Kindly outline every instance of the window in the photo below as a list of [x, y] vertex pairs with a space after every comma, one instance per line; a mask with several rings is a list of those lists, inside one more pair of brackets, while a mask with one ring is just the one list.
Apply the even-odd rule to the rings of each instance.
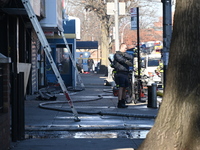
[[148, 67], [152, 67], [159, 66], [159, 60], [157, 59], [149, 59], [148, 62]]

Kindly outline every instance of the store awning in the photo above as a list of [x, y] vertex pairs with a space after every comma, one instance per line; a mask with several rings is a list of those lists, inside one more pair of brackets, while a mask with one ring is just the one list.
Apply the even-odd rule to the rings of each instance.
[[98, 49], [98, 41], [76, 41], [76, 48], [79, 49]]

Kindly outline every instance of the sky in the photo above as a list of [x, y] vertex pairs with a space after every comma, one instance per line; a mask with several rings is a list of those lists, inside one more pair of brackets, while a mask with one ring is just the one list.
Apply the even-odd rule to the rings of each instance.
[[[163, 16], [163, 4], [160, 2], [155, 2], [154, 1], [155, 5], [157, 5], [159, 9], [157, 10], [159, 10], [158, 13], [159, 16]], [[176, 11], [175, 10], [175, 5], [173, 3], [172, 8], [172, 12]], [[160, 0], [160, 1], [161, 1], [162, 0]]]
[[[163, 16], [163, 2], [162, 4], [161, 0], [139, 0], [140, 2], [149, 3], [153, 3], [157, 9], [157, 15], [159, 16]], [[176, 11], [175, 10], [175, 6], [176, 5], [172, 4], [172, 12]]]

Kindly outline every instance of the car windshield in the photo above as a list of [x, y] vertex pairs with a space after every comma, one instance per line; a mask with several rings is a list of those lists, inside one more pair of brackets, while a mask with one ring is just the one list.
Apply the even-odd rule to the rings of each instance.
[[159, 64], [159, 60], [157, 59], [148, 59], [148, 67], [158, 66]]

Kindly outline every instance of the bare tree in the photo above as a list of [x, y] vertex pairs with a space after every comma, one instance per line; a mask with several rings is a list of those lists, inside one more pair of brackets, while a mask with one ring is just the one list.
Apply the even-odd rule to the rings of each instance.
[[157, 13], [158, 9], [154, 2], [149, 3], [149, 2], [147, 3], [140, 3], [139, 10], [140, 8], [139, 12], [140, 18], [140, 29], [143, 29], [152, 28], [150, 27], [154, 26], [154, 22], [157, 22], [158, 21], [158, 17], [156, 15], [156, 11]]
[[101, 62], [101, 69], [102, 73], [106, 73], [108, 62], [108, 58], [107, 60], [109, 53], [109, 40], [110, 28], [112, 24], [111, 17], [112, 16], [107, 15], [106, 4], [104, 1], [100, 0], [86, 0], [85, 7], [86, 11], [90, 11], [94, 12], [97, 16], [100, 22], [101, 30], [101, 49], [102, 54], [101, 57], [102, 57]]
[[163, 99], [157, 118], [153, 127], [148, 134], [145, 140], [138, 150], [199, 150], [200, 148], [200, 112], [199, 114], [200, 106], [200, 97], [199, 99], [200, 91], [200, 71], [199, 67], [200, 63], [200, 49], [199, 51], [200, 43], [200, 25], [200, 0], [176, 0], [176, 8], [175, 12], [174, 21], [173, 33], [171, 43], [169, 63], [167, 73], [166, 82], [166, 86]]

